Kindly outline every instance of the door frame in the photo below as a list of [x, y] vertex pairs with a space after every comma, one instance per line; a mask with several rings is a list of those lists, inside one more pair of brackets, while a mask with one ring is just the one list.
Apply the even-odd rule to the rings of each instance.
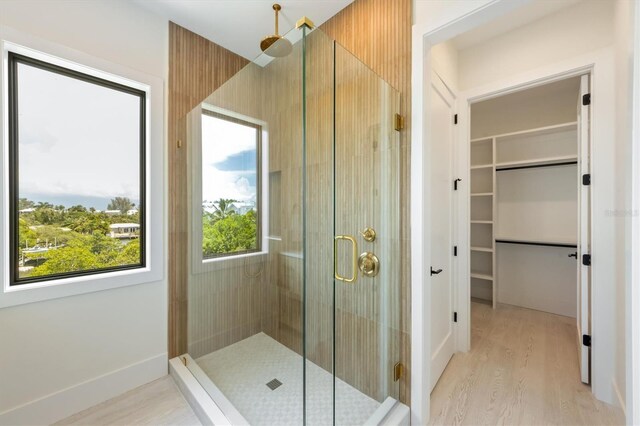
[[626, 284], [626, 317], [629, 321], [626, 331], [627, 350], [626, 355], [626, 400], [627, 424], [640, 424], [640, 370], [640, 319], [640, 262], [635, 261], [640, 255], [640, 220], [638, 216], [640, 211], [640, 54], [640, 6], [636, 3], [634, 8], [633, 27], [634, 40], [633, 47], [633, 63], [632, 78], [635, 83], [632, 92], [631, 133], [631, 181], [632, 192], [630, 203], [632, 215], [630, 219], [631, 236], [629, 241], [631, 259], [626, 262], [630, 265], [630, 276]]
[[[614, 207], [611, 191], [614, 175], [612, 168], [613, 153], [606, 143], [615, 137], [615, 72], [613, 47], [607, 47], [520, 74], [459, 94], [458, 103], [459, 125], [457, 141], [468, 141], [469, 101], [489, 97], [591, 71], [592, 79], [591, 84], [594, 101], [592, 111], [591, 132], [592, 174], [600, 180], [592, 186], [592, 254], [594, 261], [592, 268], [592, 333], [595, 337], [592, 349], [592, 391], [598, 399], [611, 403], [617, 403], [613, 384], [616, 354], [614, 326], [611, 321], [616, 308], [616, 301], [607, 288], [612, 276], [616, 277], [614, 242], [615, 229], [606, 212]], [[426, 424], [430, 416], [430, 348], [429, 288], [431, 284], [427, 263], [430, 258], [430, 172], [429, 105], [431, 70], [432, 66], [431, 47], [494, 19], [526, 3], [526, 0], [509, 1], [493, 1], [439, 27], [431, 28], [426, 25], [414, 25], [412, 41], [412, 83], [411, 198], [411, 221], [412, 235], [420, 236], [411, 240], [411, 279], [412, 283], [411, 346], [411, 419], [413, 424]], [[470, 340], [469, 315], [470, 301], [458, 296], [458, 333], [459, 351], [468, 351]], [[468, 155], [458, 149], [457, 173], [469, 182]], [[463, 211], [456, 219], [459, 231], [466, 229], [469, 202], [467, 197], [458, 204]], [[454, 285], [461, 297], [468, 286], [468, 278], [458, 273], [459, 281]], [[468, 250], [468, 231], [466, 236], [467, 246], [463, 246], [464, 234], [458, 232], [460, 252], [464, 254]], [[468, 253], [466, 260], [459, 258], [458, 272], [468, 272]], [[463, 185], [459, 197], [468, 192], [467, 186]]]
[[[469, 172], [470, 104], [521, 90], [588, 73], [591, 77], [591, 93], [594, 100], [591, 112], [591, 137], [589, 143], [591, 155], [591, 172], [601, 183], [592, 185], [591, 204], [591, 255], [596, 260], [591, 267], [591, 331], [594, 338], [591, 350], [591, 363], [592, 391], [598, 399], [615, 405], [618, 401], [612, 380], [615, 376], [615, 326], [611, 320], [614, 315], [616, 301], [607, 288], [612, 276], [615, 276], [615, 250], [607, 249], [616, 243], [612, 238], [615, 233], [614, 223], [606, 214], [614, 206], [610, 189], [614, 184], [614, 173], [611, 164], [613, 153], [606, 145], [615, 136], [614, 53], [610, 47], [539, 68], [461, 93], [459, 113], [461, 126], [457, 151], [460, 168], [457, 172], [469, 179]], [[470, 302], [468, 298], [458, 298], [463, 319], [458, 328], [462, 344], [459, 350], [464, 351], [470, 349]], [[459, 294], [469, 293], [469, 277], [468, 262], [469, 236], [462, 234], [459, 242], [460, 250], [466, 258], [466, 267], [460, 271], [460, 280], [455, 284]], [[469, 218], [468, 204], [460, 214], [459, 229], [465, 229]], [[469, 191], [468, 186], [463, 186], [461, 195], [468, 201]]]
[[[564, 79], [586, 75], [593, 77], [594, 63], [587, 63], [549, 74], [543, 71], [535, 78], [531, 80], [525, 80], [529, 77], [505, 84], [497, 83], [489, 88], [474, 89], [461, 93], [461, 106], [459, 114], [461, 118], [459, 141], [456, 147], [459, 167], [458, 172], [463, 177], [463, 181], [470, 182], [470, 145], [471, 135], [470, 122], [471, 116], [470, 112], [472, 104], [507, 95], [515, 92], [545, 85]], [[457, 226], [461, 230], [458, 244], [460, 248], [460, 268], [458, 272], [461, 278], [456, 284], [456, 290], [459, 295], [457, 309], [465, 313], [458, 329], [460, 345], [457, 350], [464, 352], [469, 351], [471, 343], [470, 337], [470, 263], [470, 233], [468, 224], [470, 219], [470, 185], [464, 185], [460, 194], [462, 207], [458, 213], [458, 221]], [[587, 143], [587, 148], [591, 153], [592, 147], [592, 137]], [[591, 236], [593, 231], [593, 222], [589, 230]], [[496, 270], [494, 273], [494, 285], [499, 285], [495, 279]], [[593, 204], [589, 204], [589, 209], [592, 214]], [[578, 241], [578, 252], [580, 252], [580, 241]], [[576, 282], [577, 288], [581, 282]], [[580, 94], [576, 92], [576, 99]], [[498, 295], [496, 290], [493, 295]]]

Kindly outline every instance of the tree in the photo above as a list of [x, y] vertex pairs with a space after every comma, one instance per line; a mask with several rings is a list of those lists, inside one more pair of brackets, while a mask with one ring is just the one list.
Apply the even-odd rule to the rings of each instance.
[[19, 244], [20, 250], [26, 247], [32, 247], [36, 242], [37, 237], [35, 232], [30, 229], [28, 224], [23, 218], [19, 218], [19, 230], [18, 234], [19, 238]]
[[68, 212], [80, 213], [84, 213], [87, 212], [87, 208], [81, 205], [76, 205], [67, 209]]
[[64, 218], [64, 212], [58, 211], [51, 207], [41, 206], [43, 207], [37, 207], [33, 215], [35, 221], [40, 224], [47, 225], [57, 224], [61, 224]]
[[250, 211], [243, 215], [231, 214], [224, 218], [203, 225], [203, 253], [206, 255], [212, 255], [224, 253], [230, 253], [257, 248], [257, 223], [255, 211]]
[[35, 204], [34, 202], [29, 200], [26, 198], [20, 198], [19, 201], [19, 205], [18, 209], [21, 210], [32, 208], [36, 205]]
[[42, 209], [44, 208], [53, 209], [53, 204], [46, 202], [38, 202], [35, 206], [36, 209]]
[[98, 269], [100, 265], [97, 258], [88, 248], [79, 246], [73, 246], [50, 250], [45, 256], [46, 261], [41, 265], [34, 268], [31, 272], [30, 276], [39, 276], [89, 270], [94, 269]]
[[127, 244], [119, 253], [117, 259], [117, 263], [120, 265], [132, 265], [139, 264], [141, 260], [140, 255], [140, 243], [139, 239], [135, 239]]
[[119, 210], [122, 214], [126, 214], [127, 212], [135, 207], [135, 205], [129, 198], [125, 197], [117, 197], [112, 199], [107, 208], [109, 210]]
[[[52, 244], [62, 245], [72, 240], [79, 237], [79, 235], [72, 232], [66, 232], [59, 227], [54, 225], [45, 225], [36, 227], [31, 235], [35, 237], [38, 243], [42, 246], [47, 243]], [[36, 241], [30, 241], [30, 246], [33, 246]]]
[[110, 232], [109, 223], [100, 215], [96, 215], [82, 214], [77, 217], [70, 225], [71, 229], [79, 233], [86, 234], [93, 234], [98, 233], [104, 235]]
[[213, 205], [216, 210], [213, 214], [214, 221], [224, 219], [230, 215], [235, 214], [235, 211], [230, 208], [232, 203], [236, 202], [238, 200], [229, 199], [225, 199], [221, 198], [216, 202]]

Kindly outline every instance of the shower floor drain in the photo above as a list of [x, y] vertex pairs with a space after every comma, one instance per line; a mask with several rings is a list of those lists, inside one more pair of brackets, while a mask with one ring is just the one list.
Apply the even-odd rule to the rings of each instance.
[[277, 389], [278, 387], [282, 385], [282, 381], [281, 383], [277, 378], [276, 380], [275, 378], [267, 383], [266, 382], [266, 386], [273, 390]]

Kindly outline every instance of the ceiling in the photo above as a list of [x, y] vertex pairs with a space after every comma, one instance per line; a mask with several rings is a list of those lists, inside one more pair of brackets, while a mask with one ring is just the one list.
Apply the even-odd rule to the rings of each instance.
[[[271, 5], [277, 1], [271, 0], [131, 0], [139, 5], [184, 27], [250, 60], [254, 59], [260, 54], [259, 43], [266, 36], [274, 33], [274, 12]], [[296, 21], [305, 15], [317, 25], [327, 21], [354, 0], [282, 0], [277, 2], [282, 6], [279, 22], [279, 33], [284, 34], [295, 26]]]
[[527, 3], [511, 12], [492, 21], [488, 24], [479, 27], [455, 37], [452, 41], [457, 50], [461, 50], [469, 48], [495, 37], [540, 19], [544, 17], [581, 2], [582, 0], [534, 0]]

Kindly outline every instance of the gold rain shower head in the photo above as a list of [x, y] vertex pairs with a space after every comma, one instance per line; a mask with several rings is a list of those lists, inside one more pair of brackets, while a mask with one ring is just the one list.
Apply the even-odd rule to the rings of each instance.
[[260, 47], [263, 52], [269, 56], [276, 57], [283, 57], [288, 55], [292, 50], [292, 45], [290, 41], [278, 34], [278, 17], [281, 6], [277, 3], [272, 6], [275, 13], [275, 34], [266, 37], [260, 42]]

